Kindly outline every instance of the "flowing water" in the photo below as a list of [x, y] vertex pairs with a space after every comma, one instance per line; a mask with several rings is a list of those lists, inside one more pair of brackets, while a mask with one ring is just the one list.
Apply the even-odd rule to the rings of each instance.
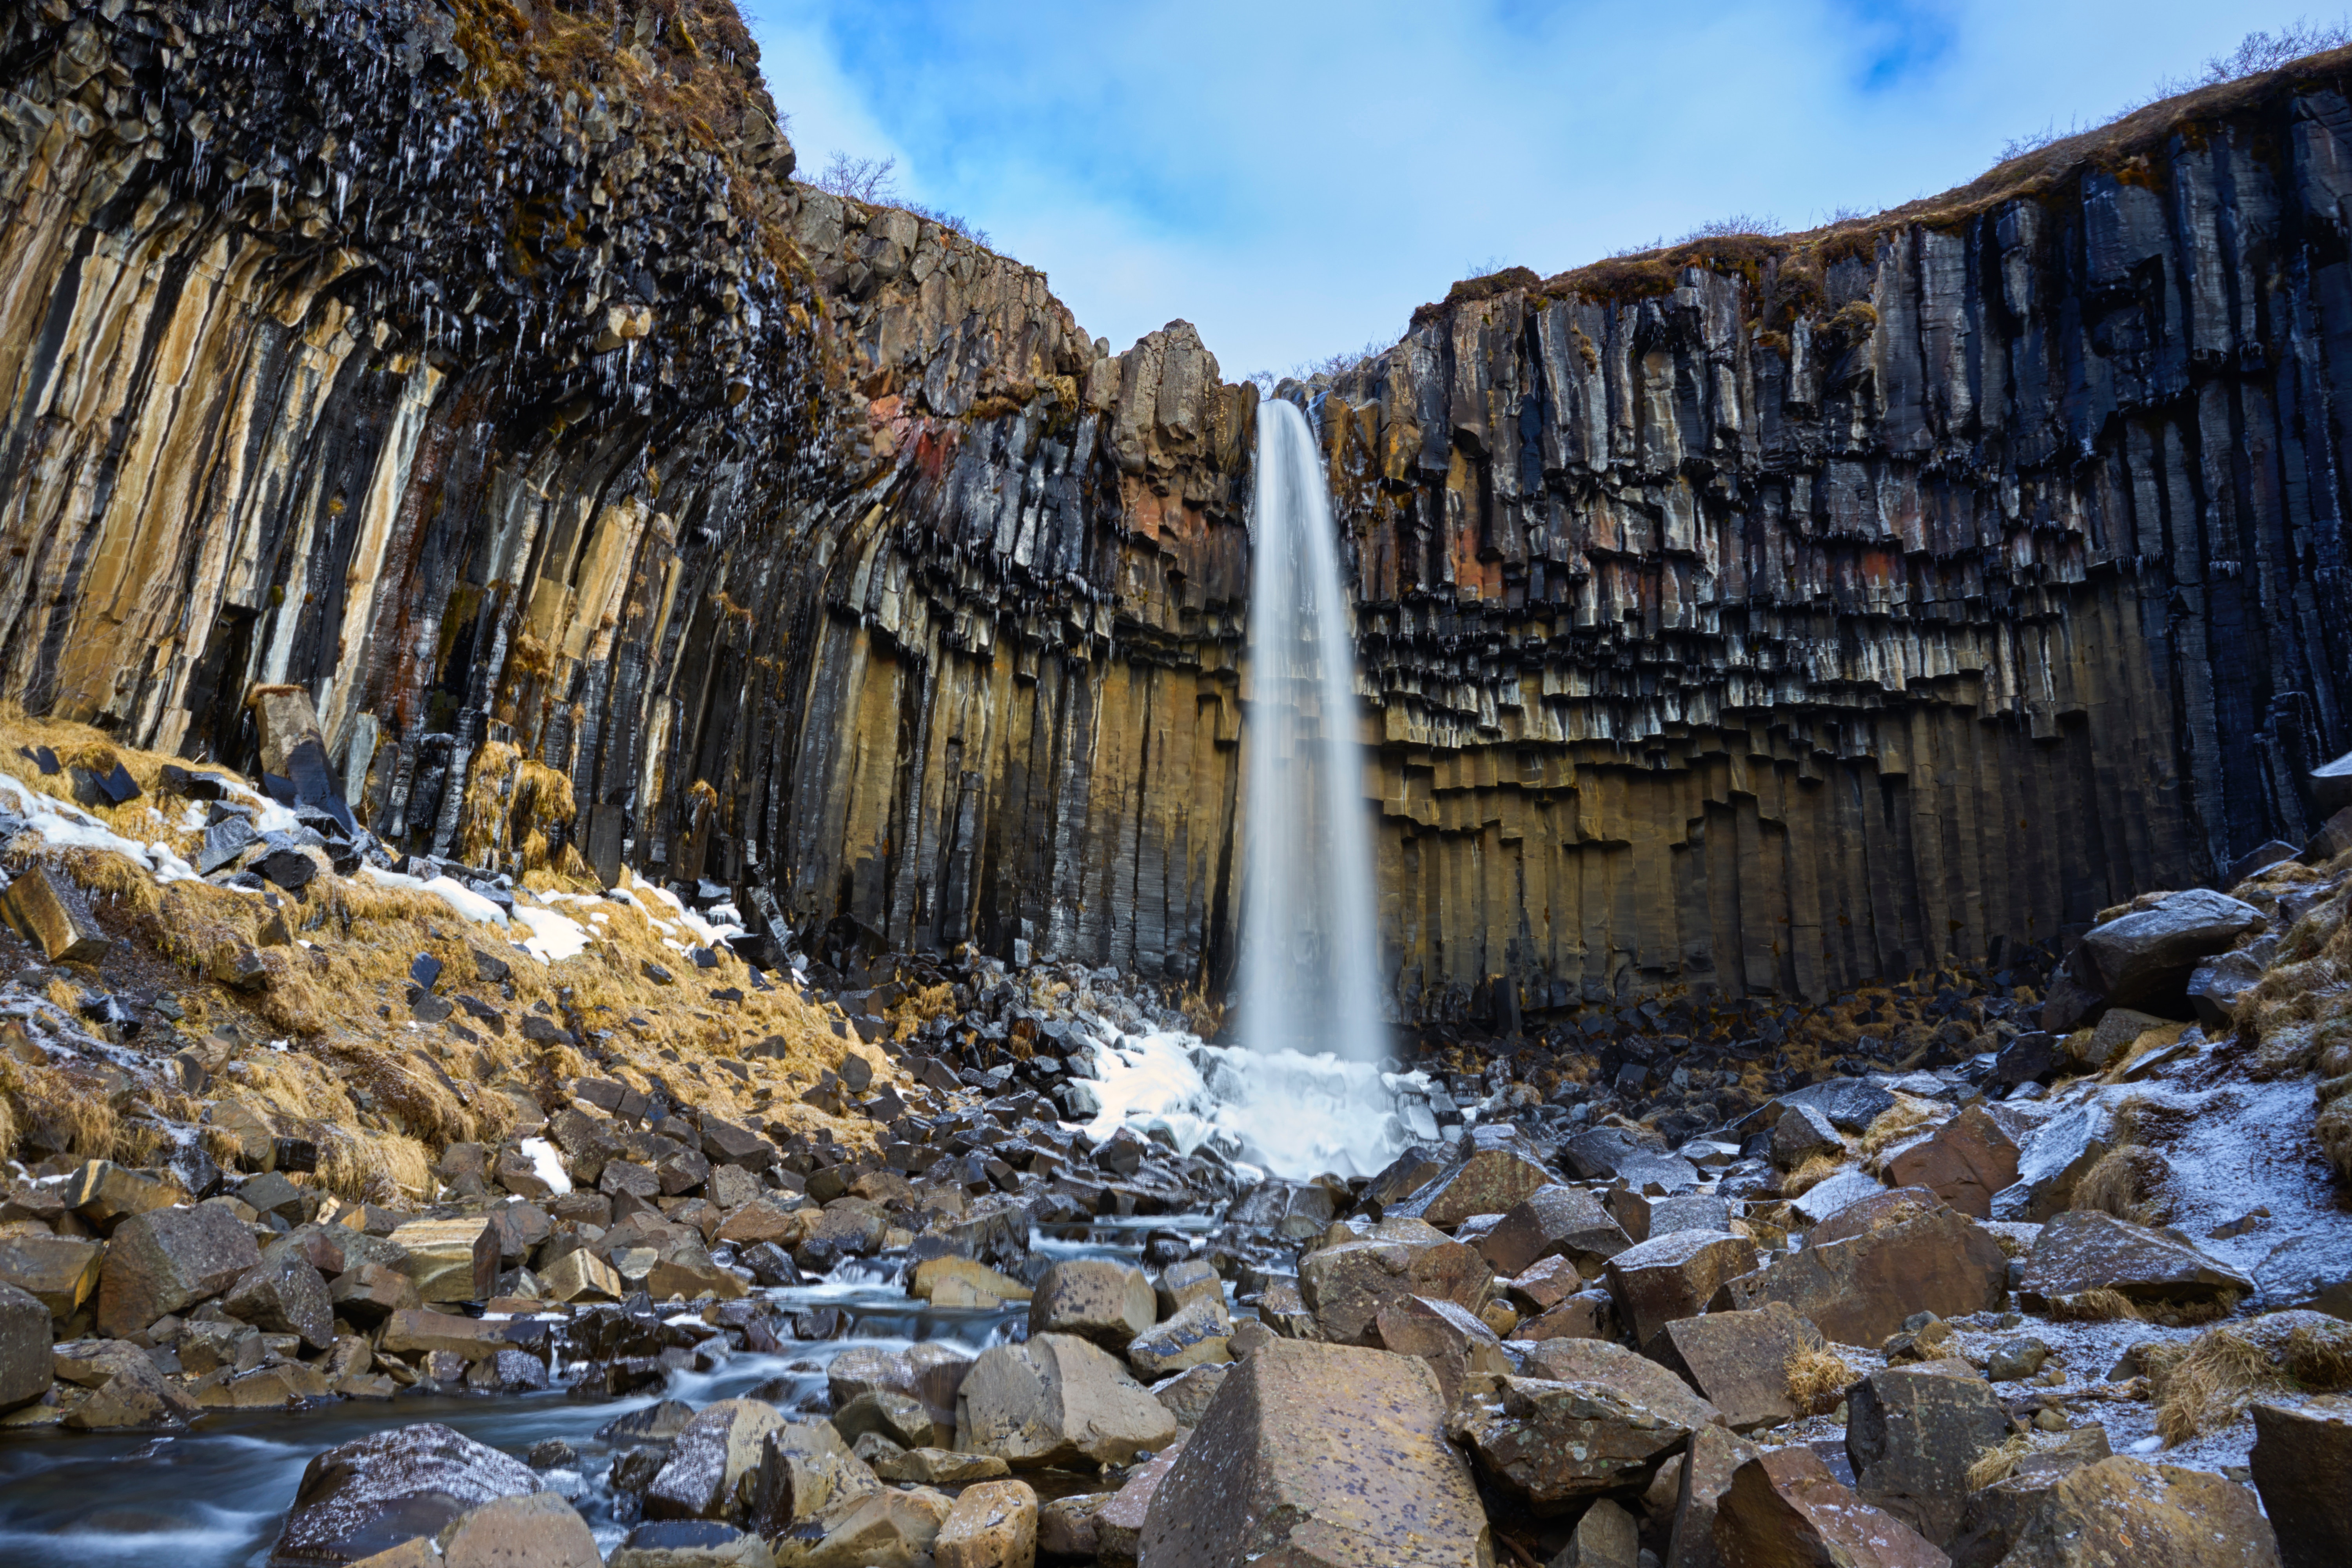
[[1344, 1062], [1370, 1063], [1388, 1055], [1381, 1007], [1370, 828], [1364, 795], [1350, 617], [1320, 451], [1305, 414], [1286, 401], [1269, 400], [1260, 405], [1254, 503], [1243, 913], [1240, 924], [1240, 1040], [1256, 1052], [1330, 1053]]
[[[934, 1309], [898, 1289], [898, 1266], [878, 1259], [846, 1263], [829, 1279], [795, 1289], [759, 1292], [791, 1309], [833, 1307], [853, 1320], [845, 1338], [792, 1345], [782, 1354], [738, 1353], [708, 1373], [673, 1373], [667, 1388], [618, 1398], [578, 1398], [561, 1391], [524, 1396], [404, 1396], [390, 1402], [352, 1402], [305, 1412], [218, 1412], [185, 1434], [111, 1436], [48, 1430], [0, 1433], [0, 1563], [8, 1568], [261, 1568], [310, 1458], [324, 1449], [388, 1427], [435, 1420], [517, 1457], [542, 1439], [563, 1438], [580, 1451], [579, 1469], [543, 1472], [543, 1479], [572, 1500], [608, 1554], [628, 1531], [605, 1478], [612, 1455], [595, 1431], [620, 1415], [669, 1397], [698, 1406], [781, 1378], [790, 1392], [771, 1388], [764, 1395], [807, 1419], [827, 1411], [824, 1365], [853, 1347], [898, 1350], [918, 1340], [952, 1341], [971, 1352], [1014, 1337], [1024, 1308], [981, 1311]], [[1033, 1251], [1045, 1258], [1109, 1257], [1138, 1262], [1143, 1228], [1201, 1231], [1210, 1221], [1165, 1215], [1149, 1220], [1110, 1221], [1033, 1237]]]

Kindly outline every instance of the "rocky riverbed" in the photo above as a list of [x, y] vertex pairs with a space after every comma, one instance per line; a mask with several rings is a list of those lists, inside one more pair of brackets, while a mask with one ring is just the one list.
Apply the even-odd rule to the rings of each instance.
[[595, 883], [399, 858], [278, 777], [190, 771], [63, 727], [29, 727], [7, 757], [5, 1087], [16, 1153], [0, 1227], [0, 1534], [10, 1561], [428, 1564], [1233, 1563], [1283, 1551], [1300, 1563], [2083, 1563], [2126, 1539], [2179, 1563], [2332, 1562], [2343, 1541], [2352, 1269], [2339, 1101], [2352, 1067], [2352, 819], [2241, 865], [2228, 889], [2151, 890], [2031, 969], [1942, 974], [1797, 1009], [1678, 1000], [1528, 1020], [1510, 1037], [1433, 1027], [1389, 1071], [1237, 1055], [1200, 1037], [1201, 1006], [1096, 969], [875, 951], [852, 931], [748, 932], [725, 888]]

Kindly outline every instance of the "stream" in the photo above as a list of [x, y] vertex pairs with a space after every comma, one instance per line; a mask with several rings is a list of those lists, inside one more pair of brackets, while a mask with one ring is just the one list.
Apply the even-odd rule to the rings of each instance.
[[[390, 1427], [433, 1420], [520, 1458], [536, 1443], [560, 1437], [580, 1451], [579, 1470], [541, 1472], [580, 1510], [607, 1554], [629, 1531], [604, 1477], [610, 1455], [596, 1432], [616, 1417], [670, 1397], [696, 1406], [747, 1394], [769, 1379], [786, 1379], [793, 1396], [777, 1402], [800, 1417], [826, 1409], [825, 1367], [837, 1354], [862, 1346], [894, 1352], [919, 1341], [948, 1341], [972, 1351], [1025, 1337], [1025, 1309], [937, 1310], [898, 1289], [903, 1259], [849, 1260], [824, 1281], [753, 1293], [791, 1309], [833, 1307], [851, 1321], [842, 1338], [794, 1344], [790, 1354], [736, 1353], [710, 1373], [673, 1373], [666, 1388], [616, 1398], [576, 1396], [561, 1389], [522, 1396], [403, 1395], [388, 1403], [352, 1402], [289, 1412], [215, 1411], [182, 1434], [81, 1434], [52, 1427], [0, 1435], [0, 1563], [10, 1568], [75, 1568], [170, 1563], [175, 1568], [262, 1568], [308, 1462], [321, 1450]], [[1216, 1223], [1204, 1215], [1159, 1215], [1033, 1233], [1032, 1256], [1052, 1262], [1078, 1257], [1139, 1260], [1145, 1228], [1204, 1233]]]

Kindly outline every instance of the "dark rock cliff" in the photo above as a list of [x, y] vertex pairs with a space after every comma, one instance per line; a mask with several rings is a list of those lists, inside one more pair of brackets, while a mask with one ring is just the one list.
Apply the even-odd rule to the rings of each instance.
[[[508, 744], [569, 778], [572, 845], [600, 870], [725, 879], [841, 939], [1039, 950], [1215, 988], [1233, 941], [1247, 475], [1255, 405], [1180, 321], [1119, 354], [1086, 337], [1038, 274], [907, 213], [845, 203], [797, 184], [742, 26], [722, 0], [612, 7], [307, 0], [46, 5], [10, 7], [0, 44], [0, 694], [166, 749], [249, 761], [252, 684], [308, 686], [354, 800], [394, 843], [451, 851], [476, 758]], [[1457, 288], [1381, 360], [1313, 388], [1360, 593], [1390, 964], [1405, 1014], [1553, 1006], [1675, 984], [1795, 995], [2046, 939], [2130, 890], [2194, 880], [2231, 852], [2303, 826], [2302, 768], [2344, 748], [2352, 649], [2337, 386], [2352, 382], [2344, 193], [2352, 190], [2352, 114], [2326, 60], [2210, 101], [2177, 104], [1919, 209], [1789, 240], [1729, 240], [1546, 279], [1519, 272]]]

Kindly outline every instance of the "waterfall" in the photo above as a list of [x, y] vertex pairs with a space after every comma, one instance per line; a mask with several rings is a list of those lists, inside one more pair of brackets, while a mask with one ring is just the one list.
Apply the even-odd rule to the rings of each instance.
[[1305, 414], [1286, 400], [1260, 404], [1254, 500], [1242, 920], [1239, 927], [1240, 1041], [1257, 1052], [1333, 1053], [1343, 1061], [1373, 1062], [1388, 1055], [1381, 1006], [1371, 847], [1358, 736], [1352, 631], [1319, 448]]

